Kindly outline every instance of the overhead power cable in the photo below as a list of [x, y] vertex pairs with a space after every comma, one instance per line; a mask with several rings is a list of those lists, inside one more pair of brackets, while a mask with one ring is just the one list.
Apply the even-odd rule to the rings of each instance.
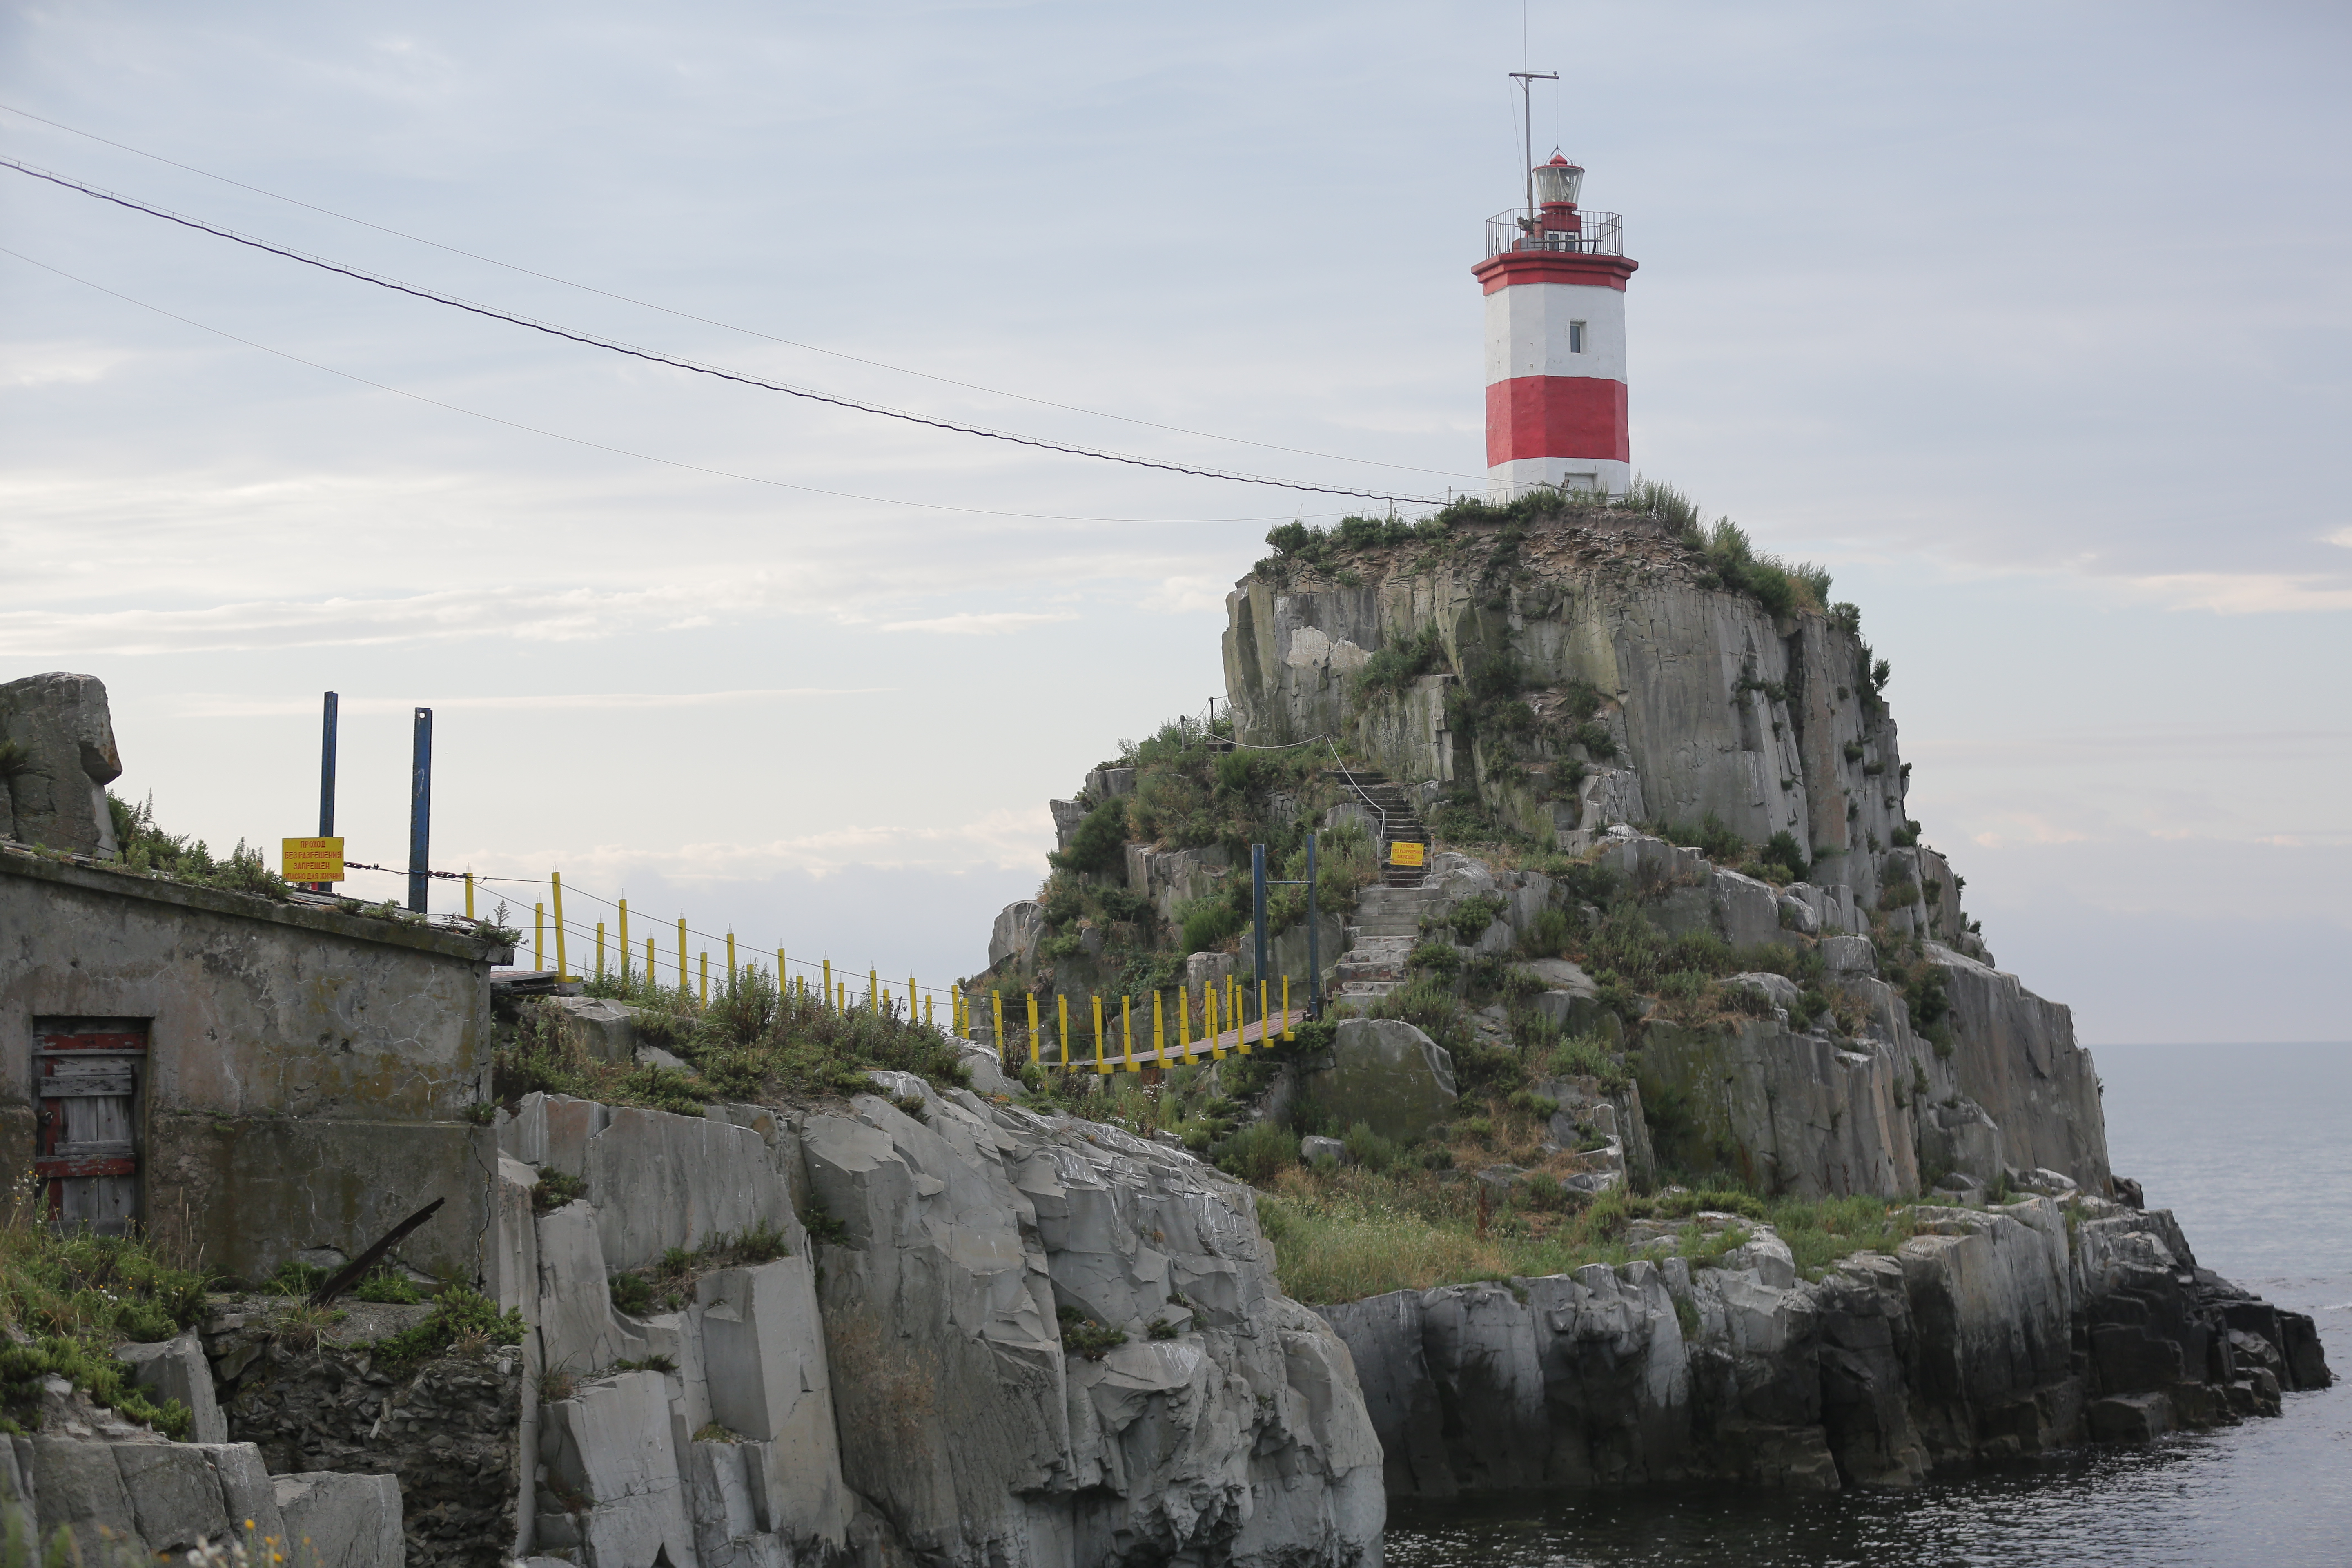
[[0, 165], [136, 212], [380, 288], [618, 354], [811, 401], [942, 430], [1144, 468], [1265, 487], [1395, 503], [1441, 506], [1443, 500], [1295, 481], [1154, 459], [951, 421], [853, 399], [648, 350], [443, 294], [268, 242], [2, 156]]
[[641, 308], [856, 363], [1052, 408], [1180, 434], [1313, 458], [1475, 480], [1481, 476], [1300, 448], [1147, 420], [1051, 400], [926, 372], [776, 335], [563, 278], [409, 233], [263, 188], [2, 103], [0, 110], [266, 197], [476, 261]]
[[2, 246], [1, 253], [130, 304], [242, 345], [371, 388], [537, 436], [671, 468], [800, 492], [912, 509], [1033, 521], [1130, 523], [1286, 521], [1285, 516], [1173, 519], [1100, 517], [1023, 512], [923, 502], [807, 486], [664, 458], [550, 430], [424, 395], [336, 368], [208, 324], [113, 289]]

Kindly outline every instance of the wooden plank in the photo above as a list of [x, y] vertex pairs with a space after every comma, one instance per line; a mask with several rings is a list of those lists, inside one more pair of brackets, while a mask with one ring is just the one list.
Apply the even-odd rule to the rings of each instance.
[[124, 1068], [109, 1071], [54, 1075], [38, 1080], [38, 1097], [44, 1099], [60, 1099], [75, 1097], [106, 1097], [127, 1099], [135, 1091], [133, 1070]]
[[129, 1051], [144, 1054], [147, 1042], [146, 1035], [137, 1032], [99, 1032], [68, 1034], [45, 1033], [35, 1037], [43, 1051], [79, 1052], [91, 1050]]
[[44, 1180], [71, 1179], [83, 1177], [135, 1175], [138, 1167], [135, 1159], [125, 1157], [88, 1156], [78, 1155], [37, 1156], [34, 1164], [37, 1176]]

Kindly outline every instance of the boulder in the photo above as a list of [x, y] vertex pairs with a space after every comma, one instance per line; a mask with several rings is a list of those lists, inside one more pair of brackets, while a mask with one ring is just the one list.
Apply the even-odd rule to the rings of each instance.
[[1821, 947], [1825, 971], [1832, 975], [1874, 975], [1877, 970], [1874, 951], [1869, 938], [1858, 935], [1831, 935], [1822, 938]]
[[559, 1020], [559, 1027], [596, 1060], [626, 1064], [636, 1058], [637, 1044], [635, 1023], [639, 1009], [604, 998], [559, 995], [546, 998], [539, 1005], [551, 1011]]
[[1038, 944], [1045, 930], [1043, 906], [1034, 900], [1022, 900], [1007, 905], [995, 919], [988, 944], [989, 967], [999, 970], [1009, 963], [1013, 969], [1027, 971], [1034, 969]]
[[1311, 1165], [1327, 1161], [1335, 1163], [1349, 1163], [1345, 1142], [1338, 1138], [1316, 1135], [1307, 1135], [1301, 1138], [1299, 1155], [1302, 1163]]
[[405, 1559], [400, 1487], [394, 1476], [308, 1472], [274, 1478], [275, 1498], [289, 1542], [300, 1544], [293, 1560], [324, 1568], [403, 1568]]
[[1800, 1005], [1801, 989], [1795, 981], [1784, 975], [1769, 972], [1745, 972], [1729, 976], [1723, 984], [1746, 987], [1763, 995], [1776, 1007], [1792, 1012]]
[[215, 1398], [210, 1365], [197, 1333], [191, 1330], [172, 1340], [144, 1344], [123, 1344], [114, 1353], [131, 1368], [131, 1380], [159, 1403], [173, 1399], [187, 1406], [194, 1415], [191, 1436], [196, 1444], [226, 1444], [228, 1440], [227, 1426]]
[[120, 855], [104, 787], [121, 774], [122, 765], [113, 735], [104, 684], [94, 676], [50, 672], [0, 684], [0, 743], [11, 760], [0, 774], [0, 793], [9, 809], [0, 819], [0, 833], [21, 841], [106, 859]]
[[694, 1533], [688, 1515], [664, 1374], [639, 1370], [583, 1384], [570, 1397], [542, 1405], [541, 1451], [558, 1497], [572, 1500], [564, 1523], [585, 1549], [590, 1568], [654, 1563], [665, 1553], [670, 1564], [695, 1563]]
[[1339, 1023], [1328, 1068], [1304, 1076], [1302, 1095], [1342, 1127], [1362, 1122], [1383, 1136], [1406, 1142], [1422, 1137], [1450, 1114], [1457, 1097], [1451, 1055], [1418, 1028], [1403, 1020], [1349, 1018]]

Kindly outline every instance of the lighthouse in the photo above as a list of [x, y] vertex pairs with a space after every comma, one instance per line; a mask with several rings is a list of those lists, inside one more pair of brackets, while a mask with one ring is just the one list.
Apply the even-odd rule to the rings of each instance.
[[1558, 154], [1533, 168], [1528, 207], [1499, 214], [1486, 223], [1486, 258], [1473, 269], [1485, 292], [1487, 500], [1502, 503], [1540, 486], [1623, 492], [1631, 484], [1623, 302], [1626, 280], [1637, 265], [1623, 256], [1622, 220], [1617, 214], [1579, 211], [1582, 168]]

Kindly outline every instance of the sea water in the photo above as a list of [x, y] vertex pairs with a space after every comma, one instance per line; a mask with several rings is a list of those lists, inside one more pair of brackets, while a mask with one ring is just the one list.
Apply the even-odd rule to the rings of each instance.
[[[1392, 1507], [1385, 1556], [1390, 1568], [1567, 1568], [1591, 1563], [1776, 1568], [1818, 1565], [2192, 1565], [2217, 1568], [2352, 1568], [2352, 1381], [2322, 1391], [2285, 1394], [2284, 1415], [2136, 1447], [2096, 1447], [1942, 1475], [1916, 1489], [1796, 1498], [1720, 1487], [1648, 1488], [1491, 1503]], [[2143, 1183], [2148, 1205], [2174, 1210], [2200, 1262], [2283, 1306], [2311, 1313], [2337, 1377], [2352, 1377], [2352, 1045], [2109, 1047], [2096, 1050], [2114, 1169]]]

